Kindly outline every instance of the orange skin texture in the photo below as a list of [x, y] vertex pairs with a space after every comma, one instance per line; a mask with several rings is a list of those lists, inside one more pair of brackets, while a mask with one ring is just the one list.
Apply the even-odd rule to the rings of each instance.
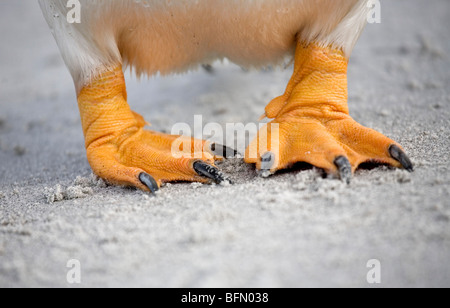
[[337, 157], [344, 156], [349, 159], [353, 173], [361, 163], [370, 162], [400, 167], [400, 163], [392, 158], [389, 152], [389, 146], [398, 144], [380, 133], [359, 124], [350, 117], [347, 102], [348, 97], [347, 88], [347, 72], [348, 60], [340, 50], [319, 46], [313, 43], [306, 45], [299, 41], [296, 51], [294, 72], [284, 94], [270, 102], [265, 110], [265, 116], [274, 120], [268, 124], [268, 128], [263, 128], [256, 139], [247, 148], [245, 162], [254, 164], [261, 170], [261, 157], [269, 151], [275, 155], [275, 159], [271, 173], [287, 168], [298, 162], [305, 162], [323, 169], [331, 174], [337, 174], [338, 170], [334, 162]]
[[[112, 184], [137, 187], [143, 190], [149, 191], [139, 180], [139, 175], [143, 172], [150, 174], [155, 179], [159, 186], [164, 182], [188, 181], [207, 182], [204, 178], [199, 176], [193, 169], [194, 162], [201, 160], [213, 165], [216, 157], [208, 151], [204, 151], [208, 145], [205, 141], [191, 138], [170, 135], [144, 130], [144, 126], [147, 124], [142, 116], [130, 110], [126, 100], [127, 96], [122, 68], [119, 67], [113, 71], [104, 73], [82, 89], [78, 97], [78, 101], [87, 152], [87, 158], [95, 174]], [[172, 145], [175, 140], [180, 140], [191, 147], [188, 151], [189, 157], [174, 158], [172, 154]]]

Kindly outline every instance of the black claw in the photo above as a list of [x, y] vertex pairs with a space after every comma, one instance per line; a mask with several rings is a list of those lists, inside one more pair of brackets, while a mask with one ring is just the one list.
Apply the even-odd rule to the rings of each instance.
[[155, 194], [159, 189], [158, 185], [155, 179], [150, 175], [144, 172], [139, 175], [139, 179], [143, 185], [144, 185], [153, 193], [151, 194]]
[[266, 178], [272, 175], [273, 174], [271, 171], [275, 163], [275, 155], [271, 152], [266, 152], [261, 158], [261, 165], [260, 176], [263, 176], [261, 177]]
[[401, 164], [407, 171], [411, 172], [415, 171], [412, 163], [408, 156], [406, 155], [402, 149], [401, 149], [396, 145], [391, 145], [389, 149], [389, 152], [393, 159], [394, 159], [401, 163]]
[[203, 176], [208, 178], [219, 184], [227, 180], [228, 180], [224, 175], [224, 174], [217, 169], [217, 168], [202, 161], [198, 161], [194, 163], [193, 167], [196, 172], [201, 176]]
[[275, 155], [271, 152], [266, 152], [261, 158], [261, 171], [269, 171], [273, 168], [275, 161]]
[[237, 150], [231, 148], [226, 146], [214, 143], [214, 144], [211, 145], [211, 150], [215, 155], [220, 156], [226, 158], [233, 158], [237, 156], [239, 154]]
[[352, 176], [352, 168], [350, 163], [348, 159], [344, 156], [340, 156], [335, 159], [334, 164], [337, 166], [341, 180], [348, 184], [350, 184]]

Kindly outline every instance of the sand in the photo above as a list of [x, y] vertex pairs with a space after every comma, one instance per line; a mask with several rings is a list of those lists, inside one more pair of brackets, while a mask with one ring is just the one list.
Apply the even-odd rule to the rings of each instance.
[[[191, 184], [167, 184], [155, 197], [136, 190], [108, 186], [93, 177], [86, 159], [79, 116], [72, 82], [36, 2], [32, 0], [3, 0], [0, 4], [0, 68], [0, 287], [89, 287], [93, 286], [202, 287], [435, 287], [450, 286], [450, 177], [449, 173], [450, 127], [450, 33], [450, 3], [445, 0], [402, 0], [382, 2], [382, 23], [368, 26], [354, 51], [349, 70], [350, 111], [356, 120], [385, 134], [401, 143], [415, 163], [416, 170], [413, 174], [384, 167], [358, 171], [350, 187], [334, 179], [324, 179], [317, 169], [298, 169], [265, 179], [258, 177], [254, 169], [238, 159], [228, 160], [220, 165], [236, 183], [226, 186]], [[180, 76], [137, 80], [127, 75], [130, 106], [153, 124], [152, 129], [169, 132], [176, 122], [192, 123], [195, 115], [201, 114], [205, 122], [255, 122], [270, 99], [282, 93], [291, 73], [291, 69], [248, 72], [232, 65], [216, 64], [213, 76], [202, 70]], [[67, 261], [77, 259], [81, 265], [81, 285], [71, 285], [66, 281]], [[367, 282], [367, 261], [377, 259], [381, 264], [381, 284], [373, 285]]]

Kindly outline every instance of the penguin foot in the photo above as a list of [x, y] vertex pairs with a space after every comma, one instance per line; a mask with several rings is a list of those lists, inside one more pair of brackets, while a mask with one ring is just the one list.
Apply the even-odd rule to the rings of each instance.
[[125, 82], [123, 77], [122, 69], [104, 73], [81, 90], [78, 99], [86, 145], [88, 160], [95, 174], [113, 185], [130, 186], [155, 193], [164, 182], [182, 182], [221, 183], [227, 181], [227, 177], [220, 172], [214, 165], [215, 161], [221, 159], [224, 153], [231, 153], [231, 150], [219, 145], [211, 145], [206, 141], [188, 137], [171, 135], [145, 130], [146, 123], [143, 117], [136, 113], [131, 111], [126, 100]]
[[[136, 187], [154, 193], [160, 188], [162, 183], [171, 182], [183, 182], [220, 183], [228, 181], [227, 177], [214, 166], [215, 161], [221, 158], [214, 155], [205, 141], [184, 137], [168, 135], [145, 130], [138, 130], [134, 135], [120, 135], [116, 141], [110, 140], [105, 143], [98, 143], [88, 147], [88, 160], [95, 173], [111, 184]], [[178, 149], [179, 144], [191, 146], [188, 151]], [[173, 148], [175, 143], [178, 148]]]
[[339, 178], [346, 183], [350, 183], [353, 173], [360, 165], [365, 163], [389, 165], [396, 167], [401, 167], [412, 172], [414, 167], [408, 157], [397, 143], [381, 134], [359, 124], [347, 115], [304, 117], [297, 113], [293, 115], [283, 117], [270, 123], [260, 131], [258, 136], [248, 148], [245, 159], [247, 163], [255, 164], [261, 175], [267, 177], [282, 169], [286, 169], [299, 162], [304, 162], [325, 170], [329, 174]]
[[265, 116], [275, 119], [260, 131], [257, 138], [247, 148], [245, 159], [247, 163], [256, 164], [257, 169], [261, 171], [261, 175], [266, 177], [280, 170], [288, 168], [298, 162], [304, 162], [323, 169], [329, 174], [333, 174], [341, 178], [344, 182], [349, 183], [353, 173], [362, 163], [384, 164], [396, 167], [402, 167], [409, 171], [413, 171], [413, 165], [408, 157], [397, 143], [380, 133], [359, 124], [350, 117], [347, 102], [347, 67], [348, 61], [342, 51], [316, 44], [304, 44], [299, 42], [296, 51], [294, 73], [287, 87], [285, 94], [273, 100], [266, 108]]

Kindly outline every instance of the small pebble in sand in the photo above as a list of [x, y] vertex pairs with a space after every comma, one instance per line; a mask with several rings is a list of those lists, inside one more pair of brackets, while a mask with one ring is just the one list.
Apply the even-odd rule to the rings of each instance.
[[387, 116], [391, 115], [392, 112], [386, 109], [382, 109], [379, 113], [380, 115], [384, 117], [389, 117]]
[[423, 90], [423, 84], [416, 80], [412, 80], [407, 83], [407, 88], [411, 91], [418, 91]]
[[14, 152], [17, 156], [21, 156], [25, 155], [27, 151], [26, 148], [25, 148], [21, 146], [15, 146], [14, 148]]

